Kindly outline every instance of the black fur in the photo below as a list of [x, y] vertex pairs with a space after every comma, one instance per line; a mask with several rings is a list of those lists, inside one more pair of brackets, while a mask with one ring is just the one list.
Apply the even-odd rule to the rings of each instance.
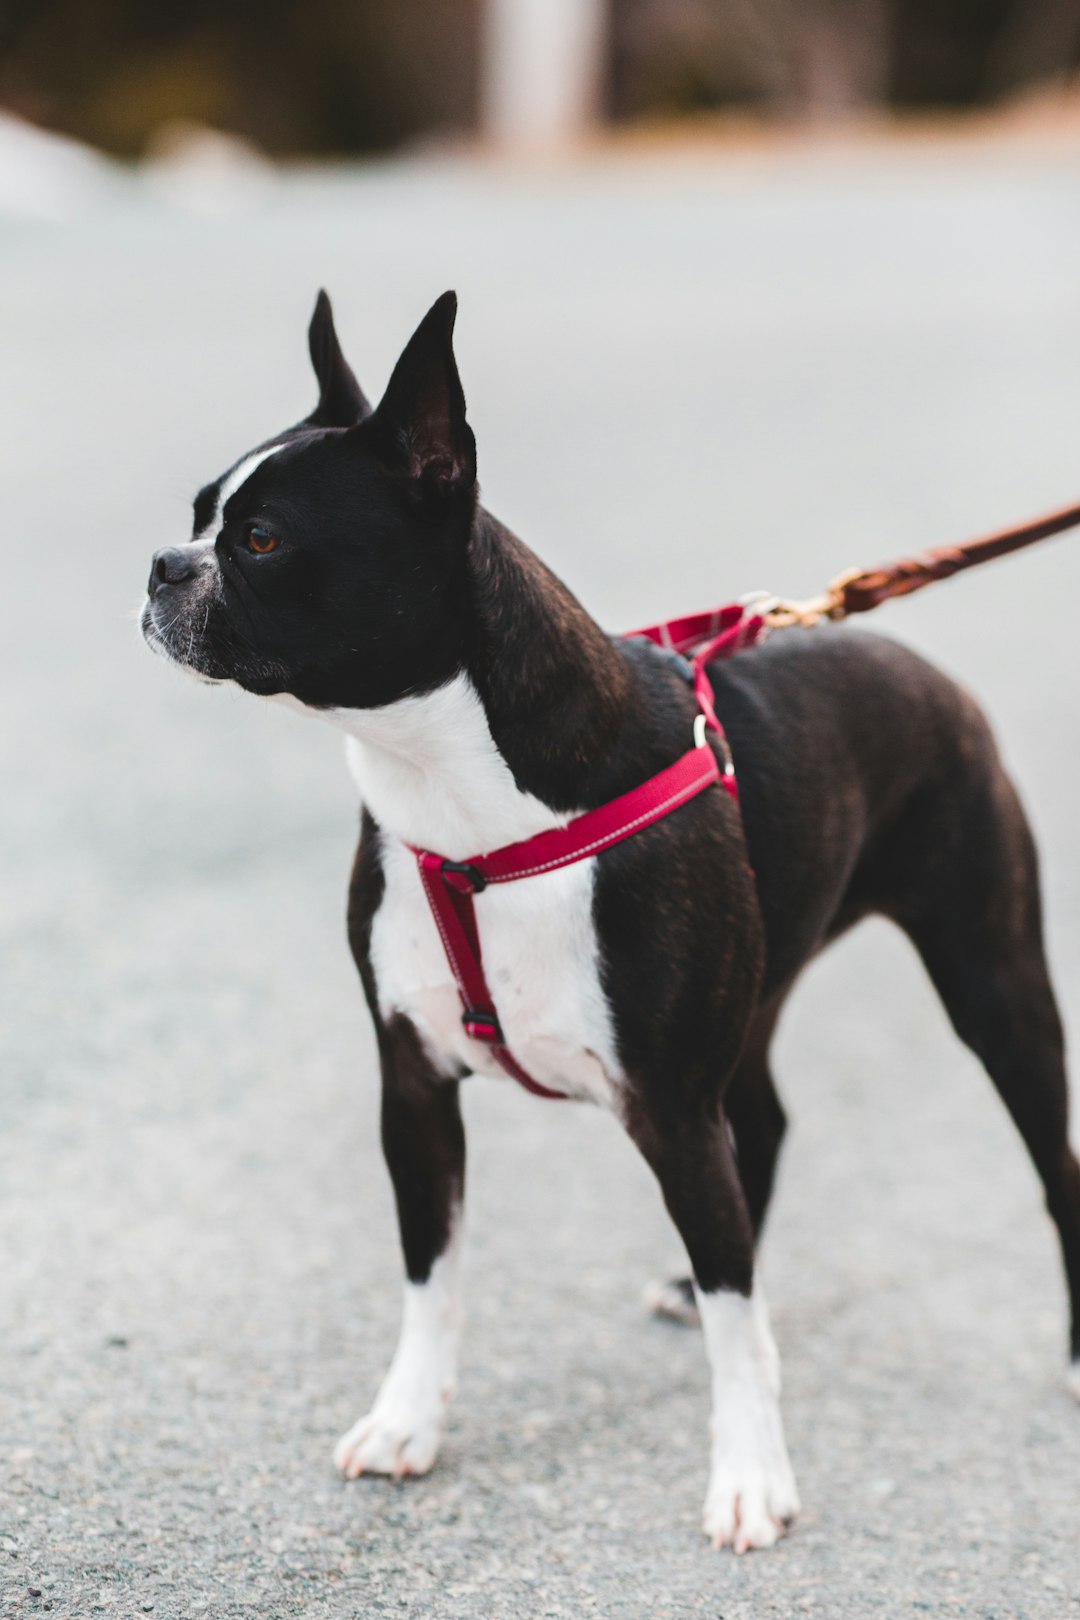
[[[961, 1038], [981, 1057], [1028, 1145], [1061, 1237], [1073, 1307], [1072, 1352], [1080, 1355], [1080, 1169], [1067, 1143], [1067, 1098], [1061, 1031], [1043, 951], [1035, 853], [1023, 813], [979, 710], [953, 683], [901, 646], [849, 630], [788, 631], [711, 672], [738, 771], [742, 812], [718, 786], [599, 858], [594, 907], [604, 974], [628, 1090], [627, 1128], [655, 1171], [701, 1288], [748, 1291], [785, 1121], [769, 1072], [768, 1045], [784, 999], [802, 968], [829, 941], [870, 912], [892, 917], [915, 943]], [[459, 670], [468, 672], [484, 705], [492, 736], [519, 786], [559, 811], [594, 807], [646, 779], [687, 748], [696, 706], [677, 663], [645, 643], [610, 639], [536, 557], [476, 503], [475, 448], [451, 346], [454, 298], [439, 300], [405, 349], [381, 404], [372, 412], [343, 358], [323, 294], [310, 331], [320, 403], [228, 501], [216, 545], [223, 581], [220, 600], [194, 602], [192, 576], [171, 552], [156, 560], [146, 618], [151, 641], [210, 679], [230, 679], [257, 693], [288, 692], [311, 706], [369, 707], [435, 688]], [[378, 828], [366, 827], [350, 893], [350, 938], [379, 1034], [384, 1086], [383, 1136], [398, 1202], [408, 1275], [422, 1281], [442, 1249], [465, 1169], [456, 1081], [438, 1075], [405, 1018], [380, 1019], [368, 953], [371, 920], [382, 898]], [[281, 545], [266, 557], [244, 548], [252, 523], [274, 530]], [[196, 533], [215, 511], [216, 485], [196, 500]]]

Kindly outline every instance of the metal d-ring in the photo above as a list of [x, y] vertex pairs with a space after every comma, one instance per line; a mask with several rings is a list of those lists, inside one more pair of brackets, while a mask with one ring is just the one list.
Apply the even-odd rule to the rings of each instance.
[[[715, 733], [716, 745], [721, 755], [724, 777], [731, 777], [735, 775], [733, 756], [726, 734], [719, 727]], [[707, 740], [706, 730], [708, 722], [706, 715], [700, 711], [694, 721], [693, 734], [695, 747], [702, 748], [706, 746]]]

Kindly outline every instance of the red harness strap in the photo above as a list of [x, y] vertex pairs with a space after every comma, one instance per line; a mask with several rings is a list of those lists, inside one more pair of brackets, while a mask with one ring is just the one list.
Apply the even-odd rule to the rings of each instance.
[[[759, 640], [764, 624], [762, 617], [734, 604], [716, 610], [671, 621], [629, 633], [649, 639], [670, 652], [695, 654], [691, 661], [694, 691], [701, 712], [695, 728], [695, 746], [664, 770], [628, 792], [557, 827], [466, 861], [453, 861], [424, 849], [415, 849], [421, 881], [463, 1004], [463, 1025], [469, 1037], [486, 1044], [503, 1069], [534, 1095], [556, 1099], [565, 1096], [540, 1084], [520, 1066], [508, 1048], [485, 974], [473, 898], [489, 885], [535, 876], [593, 856], [666, 816], [717, 781], [737, 799], [735, 775], [726, 738], [715, 713], [712, 689], [705, 662], [728, 657]], [[717, 736], [725, 761], [723, 769], [705, 738], [706, 727]]]

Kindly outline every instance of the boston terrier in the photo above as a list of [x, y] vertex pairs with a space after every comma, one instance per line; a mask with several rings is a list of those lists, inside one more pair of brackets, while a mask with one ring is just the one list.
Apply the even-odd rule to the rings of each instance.
[[[826, 945], [872, 912], [892, 918], [918, 950], [959, 1036], [980, 1057], [1031, 1153], [1061, 1242], [1071, 1301], [1072, 1391], [1080, 1397], [1080, 1166], [1069, 1146], [1062, 1030], [1044, 955], [1035, 846], [983, 715], [966, 692], [911, 652], [880, 637], [834, 627], [783, 632], [709, 671], [740, 786], [738, 800], [718, 784], [602, 854], [477, 895], [474, 914], [507, 1048], [540, 1086], [612, 1110], [652, 1169], [687, 1252], [693, 1277], [668, 1286], [666, 1304], [700, 1318], [712, 1376], [711, 1456], [703, 1528], [716, 1547], [767, 1548], [785, 1531], [800, 1506], [781, 1422], [779, 1362], [754, 1264], [786, 1120], [770, 1074], [769, 1040], [801, 969]], [[697, 706], [679, 659], [644, 640], [611, 638], [534, 554], [478, 503], [475, 448], [452, 346], [456, 297], [437, 300], [402, 352], [379, 405], [372, 409], [341, 352], [326, 294], [320, 294], [308, 334], [320, 399], [309, 417], [259, 445], [196, 495], [192, 540], [154, 555], [141, 625], [149, 646], [208, 682], [230, 682], [339, 727], [363, 808], [349, 900], [349, 938], [377, 1034], [382, 1076], [382, 1138], [398, 1210], [406, 1276], [401, 1338], [372, 1408], [339, 1441], [334, 1459], [345, 1476], [424, 1474], [435, 1462], [456, 1371], [465, 1150], [458, 1083], [472, 1071], [511, 1079], [469, 1030], [417, 868], [416, 846], [458, 862], [564, 824], [658, 774], [689, 746]]]

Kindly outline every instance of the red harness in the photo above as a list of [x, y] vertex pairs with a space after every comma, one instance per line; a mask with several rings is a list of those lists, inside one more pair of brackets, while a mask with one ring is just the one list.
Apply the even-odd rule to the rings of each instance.
[[[733, 604], [709, 612], [684, 617], [628, 633], [646, 638], [672, 653], [693, 654], [691, 665], [694, 691], [700, 712], [694, 728], [695, 745], [671, 765], [627, 793], [558, 827], [465, 861], [453, 861], [424, 849], [415, 849], [421, 881], [464, 1007], [462, 1022], [468, 1036], [487, 1045], [503, 1069], [534, 1095], [555, 1099], [565, 1096], [540, 1084], [523, 1069], [508, 1048], [485, 975], [473, 898], [490, 884], [508, 882], [544, 873], [595, 855], [665, 817], [717, 781], [737, 800], [736, 780], [729, 746], [714, 708], [714, 694], [706, 669], [707, 661], [726, 658], [758, 641], [766, 622], [762, 615]], [[706, 740], [706, 728], [714, 733], [724, 760], [723, 768]]]
[[[628, 793], [557, 828], [461, 863], [416, 848], [421, 879], [464, 1006], [463, 1023], [468, 1035], [486, 1044], [503, 1068], [536, 1096], [562, 1097], [528, 1076], [508, 1050], [484, 971], [472, 897], [488, 885], [540, 874], [588, 857], [614, 845], [670, 813], [717, 781], [737, 800], [737, 790], [730, 750], [714, 709], [713, 691], [705, 668], [708, 661], [726, 658], [758, 641], [764, 629], [806, 625], [868, 611], [892, 597], [905, 595], [978, 563], [1000, 556], [1080, 524], [1080, 503], [956, 546], [936, 548], [878, 569], [849, 571], [835, 579], [822, 595], [799, 603], [773, 598], [755, 611], [737, 603], [630, 632], [677, 654], [691, 654], [693, 687], [700, 711], [694, 726], [695, 746], [672, 765]], [[714, 732], [724, 763], [722, 770], [706, 740], [706, 727]]]

